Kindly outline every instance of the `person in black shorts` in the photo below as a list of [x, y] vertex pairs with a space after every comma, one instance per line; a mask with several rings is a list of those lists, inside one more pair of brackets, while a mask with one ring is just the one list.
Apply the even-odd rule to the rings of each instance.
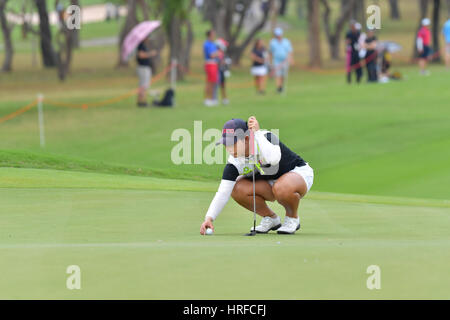
[[[248, 123], [241, 119], [232, 119], [226, 122], [223, 128], [223, 133], [219, 144], [223, 144], [229, 154], [228, 161], [224, 169], [221, 182], [217, 192], [210, 205], [200, 229], [200, 233], [204, 235], [207, 228], [213, 229], [213, 222], [218, 216], [229, 199], [231, 197], [243, 207], [253, 212], [253, 184], [251, 178], [255, 169], [255, 189], [256, 213], [262, 217], [261, 223], [254, 229], [258, 233], [267, 233], [272, 230], [276, 230], [280, 234], [294, 234], [300, 227], [300, 222], [297, 211], [300, 201], [310, 189], [313, 183], [314, 175], [313, 169], [298, 155], [281, 142], [276, 135], [269, 131], [261, 130], [258, 122], [253, 116], [248, 119]], [[266, 201], [275, 201], [279, 202], [285, 209], [286, 213], [283, 225], [279, 216], [267, 206]]]
[[137, 103], [138, 107], [144, 107], [148, 106], [146, 99], [147, 93], [147, 89], [150, 87], [152, 70], [152, 58], [157, 55], [157, 50], [150, 50], [150, 42], [148, 38], [147, 38], [138, 45], [136, 56], [137, 68], [137, 73], [139, 80], [138, 96]]
[[352, 22], [350, 26], [351, 30], [347, 32], [346, 37], [346, 42], [347, 50], [346, 48], [347, 60], [347, 82], [351, 84], [351, 75], [354, 69], [355, 70], [357, 83], [359, 83], [361, 79], [362, 75], [362, 70], [360, 62], [359, 51], [359, 39], [361, 34], [359, 28], [360, 30], [360, 25], [356, 22]]
[[376, 52], [377, 44], [377, 39], [374, 33], [374, 30], [368, 30], [366, 39], [365, 40], [364, 46], [366, 50], [365, 61], [366, 66], [368, 75], [368, 82], [376, 82], [378, 81], [377, 70], [377, 50]]

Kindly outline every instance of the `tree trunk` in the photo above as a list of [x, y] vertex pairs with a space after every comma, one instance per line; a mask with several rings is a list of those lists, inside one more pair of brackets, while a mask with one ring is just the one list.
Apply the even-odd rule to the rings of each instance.
[[127, 3], [127, 14], [126, 19], [119, 36], [119, 56], [118, 67], [125, 66], [127, 66], [127, 61], [122, 60], [122, 56], [121, 53], [123, 42], [126, 36], [138, 23], [136, 11], [137, 1], [139, 0], [128, 0]]
[[0, 22], [2, 30], [3, 38], [4, 38], [5, 58], [1, 70], [4, 72], [8, 72], [12, 71], [13, 48], [11, 37], [11, 28], [8, 24], [6, 17], [5, 9], [7, 0], [0, 0]]
[[[74, 29], [71, 36], [72, 38], [72, 42], [71, 46], [74, 48], [79, 48], [80, 46], [79, 31], [78, 29]], [[74, 5], [75, 5], [81, 8], [80, 4], [80, 0], [71, 0], [71, 4]]]
[[354, 8], [357, 0], [345, 0], [341, 1], [342, 6], [340, 16], [337, 20], [334, 27], [334, 32], [331, 32], [331, 22], [330, 24], [331, 9], [329, 5], [327, 0], [320, 0], [325, 8], [323, 15], [323, 19], [324, 27], [328, 42], [329, 46], [330, 55], [333, 60], [338, 60], [340, 55], [340, 36], [345, 24], [348, 20], [351, 15]]
[[440, 9], [441, 5], [440, 0], [433, 0], [433, 6], [432, 27], [432, 36], [433, 50], [433, 54], [432, 61], [435, 62], [439, 62], [441, 61], [439, 53], [440, 51], [440, 21], [439, 17]]
[[[270, 13], [273, 8], [273, 4], [274, 0], [268, 0], [263, 10], [263, 16], [258, 23], [253, 26], [247, 33], [243, 40], [239, 44], [238, 42], [239, 36], [242, 30], [245, 17], [247, 12], [251, 6], [251, 0], [243, 1], [244, 5], [244, 8], [240, 15], [238, 24], [235, 28], [234, 32], [229, 31], [228, 33], [231, 34], [231, 38], [225, 38], [229, 43], [227, 50], [227, 52], [231, 59], [234, 65], [239, 65], [241, 58], [247, 47], [254, 38], [258, 32], [260, 32], [266, 24]], [[231, 25], [228, 27], [231, 29]]]
[[[189, 71], [190, 63], [190, 57], [192, 45], [194, 37], [192, 26], [189, 20], [189, 14], [194, 7], [194, 2], [192, 0], [184, 18], [179, 15], [175, 15], [171, 17], [167, 32], [167, 36], [169, 44], [169, 65], [173, 59], [176, 59], [179, 67], [176, 70], [177, 80], [183, 80], [185, 75]], [[167, 76], [171, 76], [169, 72]]]
[[401, 17], [400, 12], [398, 5], [398, 0], [389, 0], [390, 8], [390, 16], [392, 20], [400, 20]]
[[[351, 15], [350, 18], [357, 21], [363, 25], [364, 25], [365, 15], [365, 7], [364, 0], [357, 0], [354, 5], [351, 11]], [[341, 2], [341, 11], [345, 13], [345, 7], [348, 3], [348, 0], [346, 0]]]
[[279, 13], [281, 16], [285, 16], [288, 4], [288, 0], [281, 0], [280, 4]]
[[310, 60], [309, 65], [312, 67], [321, 67], [322, 63], [321, 59], [320, 40], [320, 24], [319, 19], [320, 19], [319, 15], [320, 11], [319, 4], [319, 0], [308, 0], [307, 4], [308, 6], [308, 25], [310, 56]]
[[47, 9], [46, 2], [45, 0], [35, 0], [35, 4], [37, 8], [39, 17], [40, 41], [42, 58], [44, 67], [52, 67], [56, 66], [56, 59], [52, 44], [52, 38]]

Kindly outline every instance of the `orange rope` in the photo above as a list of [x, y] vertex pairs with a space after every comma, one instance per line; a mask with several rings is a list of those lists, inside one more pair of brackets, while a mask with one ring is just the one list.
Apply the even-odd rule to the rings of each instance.
[[19, 109], [14, 112], [0, 118], [0, 123], [2, 123], [12, 119], [28, 111], [32, 108], [37, 105], [37, 101], [35, 101]]

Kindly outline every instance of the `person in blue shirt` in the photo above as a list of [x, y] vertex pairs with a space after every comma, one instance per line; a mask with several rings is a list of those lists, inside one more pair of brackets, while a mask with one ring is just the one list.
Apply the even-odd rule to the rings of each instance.
[[447, 68], [450, 68], [450, 16], [449, 18], [445, 23], [442, 31], [444, 36], [446, 45], [445, 48], [445, 59]]
[[272, 71], [271, 69], [272, 76], [276, 77], [277, 92], [282, 93], [285, 80], [288, 70], [289, 66], [293, 61], [292, 54], [293, 56], [293, 51], [290, 40], [283, 38], [283, 30], [280, 28], [274, 28], [274, 37], [271, 41], [269, 47], [269, 55], [272, 62]]
[[217, 46], [215, 43], [215, 34], [214, 30], [209, 30], [205, 33], [207, 38], [203, 45], [203, 50], [205, 62], [206, 83], [205, 84], [205, 99], [204, 104], [209, 107], [217, 105], [217, 100], [213, 99], [214, 88], [218, 82], [218, 77], [219, 73], [218, 66], [218, 58], [219, 54]]

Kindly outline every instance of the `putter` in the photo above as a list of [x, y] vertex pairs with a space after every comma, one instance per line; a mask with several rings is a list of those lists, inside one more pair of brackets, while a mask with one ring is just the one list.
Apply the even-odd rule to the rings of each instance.
[[[255, 178], [256, 162], [256, 158], [254, 158], [255, 163], [253, 169], [252, 174], [253, 194], [253, 228], [250, 232], [245, 234], [245, 236], [255, 236], [256, 234], [256, 207], [255, 188]], [[251, 150], [253, 155], [255, 154], [254, 149], [254, 141], [255, 140], [251, 139], [250, 140], [252, 144], [252, 148]], [[253, 131], [251, 131], [251, 135], [253, 138]]]
[[252, 179], [253, 183], [253, 228], [250, 232], [245, 234], [245, 236], [255, 236], [256, 234], [256, 208], [255, 189], [255, 166], [253, 169]]

